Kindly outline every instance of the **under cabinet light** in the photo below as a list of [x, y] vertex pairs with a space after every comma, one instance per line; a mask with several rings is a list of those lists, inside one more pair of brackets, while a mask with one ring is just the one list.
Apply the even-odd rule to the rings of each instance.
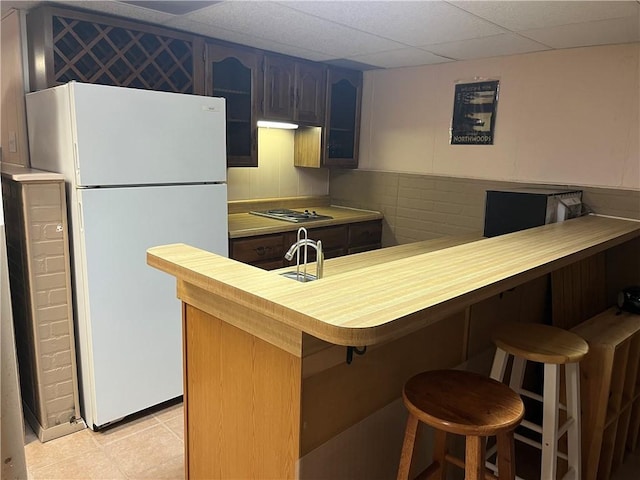
[[298, 125], [296, 124], [283, 122], [267, 121], [261, 120], [256, 123], [258, 127], [272, 128], [287, 129], [297, 129]]

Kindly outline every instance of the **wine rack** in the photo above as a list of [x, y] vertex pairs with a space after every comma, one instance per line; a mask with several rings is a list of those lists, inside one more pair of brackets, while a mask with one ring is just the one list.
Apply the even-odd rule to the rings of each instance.
[[50, 7], [45, 7], [30, 13], [27, 20], [30, 43], [29, 53], [32, 90], [50, 87], [72, 81], [183, 93], [201, 93], [201, 82], [196, 77], [201, 74], [197, 69], [195, 59], [195, 44], [200, 41], [194, 36], [152, 26], [132, 23], [117, 19]]

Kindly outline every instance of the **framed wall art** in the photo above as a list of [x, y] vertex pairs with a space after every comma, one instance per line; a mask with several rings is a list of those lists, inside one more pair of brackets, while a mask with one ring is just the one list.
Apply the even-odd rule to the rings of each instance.
[[469, 83], [459, 83], [455, 85], [454, 104], [452, 122], [450, 133], [450, 145], [492, 145], [494, 141], [494, 130], [499, 88], [499, 80], [488, 80]]

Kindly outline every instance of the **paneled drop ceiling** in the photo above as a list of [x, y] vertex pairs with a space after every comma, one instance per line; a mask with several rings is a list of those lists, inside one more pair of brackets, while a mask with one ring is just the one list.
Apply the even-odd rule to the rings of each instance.
[[[324, 1], [262, 1], [59, 1], [50, 3], [120, 16], [307, 59], [364, 69], [403, 67], [576, 47], [636, 42], [640, 42], [640, 1]], [[13, 7], [27, 10], [45, 2], [1, 0], [2, 13]]]

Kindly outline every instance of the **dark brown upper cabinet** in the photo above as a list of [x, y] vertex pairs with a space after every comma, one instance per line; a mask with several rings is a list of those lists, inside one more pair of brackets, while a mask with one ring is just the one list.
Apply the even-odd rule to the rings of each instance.
[[227, 118], [227, 166], [258, 166], [257, 119], [292, 121], [301, 125], [295, 135], [295, 166], [357, 168], [362, 86], [362, 73], [215, 40], [139, 22], [44, 4], [30, 11], [27, 16], [28, 61], [31, 90], [38, 90], [73, 81], [192, 94], [219, 96], [226, 98]]
[[116, 18], [49, 6], [45, 6], [30, 11], [27, 17], [28, 51], [31, 90], [38, 90], [73, 81], [182, 93], [202, 94], [204, 90], [203, 38], [150, 25], [131, 22]]
[[252, 50], [215, 44], [207, 44], [206, 95], [226, 98], [227, 158], [227, 167], [258, 167], [258, 160], [257, 122], [258, 116], [258, 106], [262, 95], [261, 90], [262, 86], [261, 53]]
[[358, 155], [362, 90], [362, 72], [349, 70], [337, 69], [329, 67], [327, 75], [327, 94], [326, 115], [322, 164], [329, 167], [358, 168]]
[[362, 73], [358, 71], [339, 69], [330, 66], [327, 72], [326, 115], [323, 128], [302, 126], [296, 130], [295, 135], [294, 166], [316, 168], [323, 167], [358, 168], [358, 154], [362, 89]]
[[310, 62], [296, 61], [287, 57], [266, 54], [264, 58], [264, 97], [262, 118], [269, 120], [276, 120], [296, 122], [308, 125], [322, 126], [324, 122], [326, 79], [326, 66]]

